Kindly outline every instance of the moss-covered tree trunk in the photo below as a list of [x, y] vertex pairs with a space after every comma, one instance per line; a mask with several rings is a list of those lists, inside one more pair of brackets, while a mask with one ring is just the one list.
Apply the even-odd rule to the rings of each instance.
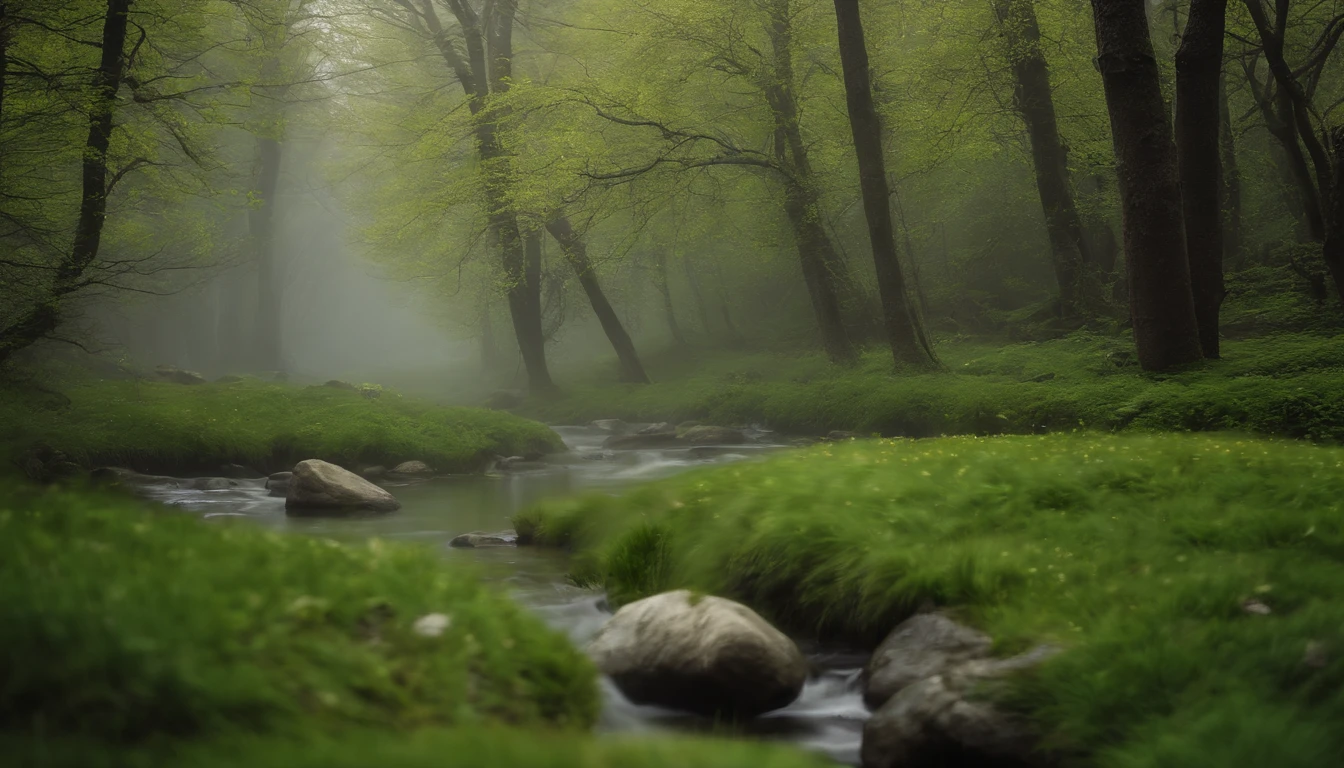
[[839, 45], [848, 111], [859, 171], [860, 184], [883, 310], [885, 330], [896, 365], [932, 363], [932, 351], [920, 343], [916, 318], [911, 307], [896, 250], [894, 229], [889, 204], [889, 191], [883, 154], [881, 124], [873, 103], [868, 59], [858, 0], [835, 0]]
[[1202, 359], [1187, 257], [1175, 144], [1159, 81], [1158, 66], [1150, 38], [1144, 0], [1092, 0], [1098, 48], [1097, 66], [1101, 72], [1111, 124], [1123, 218], [1123, 238], [1129, 282], [1130, 308], [1140, 365], [1147, 370], [1164, 370]]
[[1220, 129], [1221, 113], [1220, 86], [1227, 0], [1193, 0], [1176, 56], [1176, 98], [1175, 131], [1184, 223], [1194, 306], [1202, 353], [1207, 358], [1219, 358], [1219, 310], [1225, 294], [1222, 264], [1224, 254], [1221, 185]]

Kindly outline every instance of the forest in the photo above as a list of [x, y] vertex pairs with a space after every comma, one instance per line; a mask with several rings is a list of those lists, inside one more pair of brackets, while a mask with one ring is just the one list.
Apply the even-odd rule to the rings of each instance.
[[1344, 358], [1344, 0], [0, 0], [0, 648], [0, 753], [22, 766], [682, 767], [1309, 768], [1340, 765], [1344, 746]]

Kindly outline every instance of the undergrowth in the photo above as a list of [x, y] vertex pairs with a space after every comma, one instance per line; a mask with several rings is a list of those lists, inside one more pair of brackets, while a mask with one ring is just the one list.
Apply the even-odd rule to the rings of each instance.
[[617, 604], [672, 588], [690, 588], [743, 600], [791, 632], [872, 645], [902, 619], [923, 607], [946, 607], [993, 635], [1002, 654], [1047, 641], [1067, 650], [1029, 677], [1014, 681], [1005, 703], [1033, 714], [1046, 730], [1046, 744], [1089, 765], [1321, 766], [1344, 750], [1344, 600], [1344, 450], [1229, 436], [1050, 436], [854, 441], [675, 477], [617, 497], [601, 495], [544, 505], [516, 518], [517, 528], [537, 542], [578, 550], [577, 579], [606, 587]]

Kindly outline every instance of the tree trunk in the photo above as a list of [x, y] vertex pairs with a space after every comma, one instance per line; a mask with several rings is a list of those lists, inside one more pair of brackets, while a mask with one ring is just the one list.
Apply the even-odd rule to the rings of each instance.
[[1221, 107], [1220, 86], [1227, 0], [1193, 0], [1176, 58], [1176, 105], [1175, 128], [1182, 207], [1193, 300], [1203, 357], [1214, 359], [1219, 357], [1219, 309], [1225, 294], [1222, 265], [1223, 251], [1220, 138]]
[[836, 252], [822, 224], [819, 193], [816, 189], [806, 144], [801, 134], [792, 62], [792, 32], [789, 0], [774, 0], [770, 7], [771, 25], [768, 31], [772, 46], [772, 79], [765, 87], [766, 100], [771, 109], [775, 130], [775, 154], [784, 177], [784, 208], [792, 228], [802, 271], [825, 353], [832, 362], [851, 365], [858, 357], [845, 320], [846, 313], [863, 312], [845, 265]]
[[9, 16], [7, 2], [0, 0], [0, 128], [3, 128], [7, 90], [6, 92], [9, 55], [9, 46], [13, 27], [13, 23]]
[[1226, 85], [1226, 76], [1219, 78], [1220, 116], [1221, 194], [1220, 200], [1222, 212], [1224, 262], [1239, 263], [1242, 249], [1242, 188], [1241, 175], [1237, 158], [1235, 138], [1232, 128], [1230, 108]]
[[677, 318], [671, 292], [667, 264], [667, 252], [656, 246], [653, 255], [655, 274], [655, 285], [663, 300], [664, 313], [669, 332], [676, 346], [686, 346], [686, 341]]
[[846, 92], [848, 110], [859, 170], [861, 188], [887, 333], [894, 361], [899, 365], [928, 363], [932, 361], [931, 350], [921, 345], [896, 251], [881, 137], [881, 126], [872, 100], [869, 65], [858, 0], [834, 0], [838, 29], [838, 40]]
[[1067, 319], [1082, 315], [1087, 303], [1087, 292], [1084, 285], [1089, 259], [1082, 225], [1070, 185], [1066, 150], [1059, 134], [1048, 66], [1040, 46], [1040, 31], [1032, 0], [994, 0], [994, 9], [1006, 43], [1016, 82], [1015, 105], [1025, 124], [1030, 141], [1038, 193], [1052, 250], [1059, 292], [1061, 316]]
[[1098, 48], [1097, 66], [1101, 71], [1111, 124], [1123, 216], [1123, 236], [1129, 282], [1130, 306], [1140, 364], [1146, 370], [1164, 370], [1202, 358], [1186, 251], [1175, 147], [1158, 77], [1158, 67], [1149, 34], [1144, 0], [1092, 0]]
[[1344, 301], [1344, 126], [1335, 126], [1329, 135], [1332, 166], [1331, 193], [1326, 214], [1326, 236], [1323, 246], [1322, 256], [1333, 279], [1337, 293]]
[[14, 354], [54, 332], [60, 323], [62, 301], [83, 287], [82, 280], [98, 254], [106, 216], [108, 185], [108, 152], [114, 125], [117, 97], [124, 74], [124, 47], [127, 35], [130, 0], [108, 0], [102, 33], [100, 65], [93, 78], [93, 99], [89, 107], [89, 128], [84, 147], [81, 174], [81, 199], [71, 250], [58, 266], [53, 280], [44, 297], [8, 327], [0, 328], [0, 366]]
[[617, 355], [623, 381], [634, 383], [650, 383], [632, 341], [614, 309], [603, 292], [592, 264], [587, 254], [585, 244], [566, 217], [560, 216], [547, 223], [546, 228], [559, 244], [567, 260], [574, 270], [605, 333]]
[[524, 241], [517, 228], [516, 218], [506, 212], [494, 214], [492, 224], [499, 237], [504, 269], [508, 281], [507, 298], [512, 322], [527, 376], [529, 391], [535, 394], [549, 394], [557, 389], [550, 377], [545, 355], [545, 336], [543, 331], [540, 295], [540, 236], [535, 233]]
[[280, 318], [282, 278], [277, 260], [275, 241], [276, 198], [282, 158], [282, 145], [278, 139], [268, 136], [257, 136], [259, 164], [254, 193], [258, 202], [249, 212], [249, 225], [257, 266], [258, 304], [255, 329], [253, 363], [257, 370], [278, 371], [283, 369], [281, 358], [281, 323]]
[[704, 297], [696, 267], [690, 254], [683, 254], [682, 260], [688, 282], [701, 324], [702, 333], [707, 337], [712, 335], [709, 311]]

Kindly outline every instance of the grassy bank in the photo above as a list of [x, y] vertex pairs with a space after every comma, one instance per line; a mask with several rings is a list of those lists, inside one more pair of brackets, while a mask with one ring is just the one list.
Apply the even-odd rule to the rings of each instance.
[[505, 413], [477, 409], [438, 406], [388, 393], [373, 399], [356, 392], [324, 387], [292, 387], [251, 380], [190, 386], [157, 382], [75, 379], [58, 385], [59, 394], [14, 385], [0, 389], [0, 456], [20, 465], [33, 453], [60, 452], [82, 466], [123, 465], [146, 471], [211, 471], [232, 462], [267, 471], [286, 470], [302, 459], [319, 458], [352, 467], [421, 459], [439, 471], [476, 472], [487, 457], [559, 449], [560, 439], [543, 425]]
[[520, 534], [585, 551], [578, 577], [605, 585], [619, 602], [679, 586], [739, 598], [794, 632], [872, 643], [923, 605], [947, 606], [993, 635], [1004, 654], [1043, 641], [1068, 650], [1011, 689], [1007, 704], [1031, 713], [1046, 727], [1047, 743], [1092, 765], [1320, 766], [1344, 749], [1344, 611], [1344, 449], [1223, 436], [1060, 436], [854, 441], [686, 475], [646, 486], [620, 498], [597, 496], [543, 506], [516, 519]]
[[888, 355], [871, 352], [853, 369], [836, 368], [817, 355], [795, 356], [699, 352], [650, 360], [653, 385], [573, 384], [560, 399], [529, 402], [521, 413], [552, 423], [581, 423], [598, 418], [676, 422], [691, 419], [727, 424], [759, 423], [793, 434], [823, 434], [832, 430], [853, 430], [868, 434], [920, 437], [948, 434], [1022, 434], [1068, 430], [1197, 431], [1240, 430], [1259, 434], [1337, 442], [1344, 441], [1344, 336], [1286, 334], [1224, 343], [1224, 360], [1208, 361], [1179, 374], [1149, 375], [1138, 370], [1129, 339], [1082, 334], [1054, 341], [997, 346], [952, 339], [939, 345], [943, 371], [892, 375]]

